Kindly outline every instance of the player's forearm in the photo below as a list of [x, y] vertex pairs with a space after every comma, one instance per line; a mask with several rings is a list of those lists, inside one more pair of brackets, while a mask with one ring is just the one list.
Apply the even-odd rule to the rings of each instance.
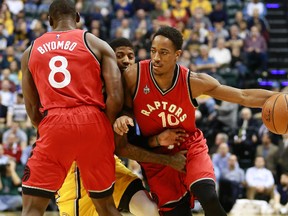
[[37, 130], [38, 126], [43, 118], [43, 116], [41, 112], [39, 110], [39, 106], [30, 106], [29, 109], [27, 105], [26, 108], [27, 106], [27, 113], [30, 119], [33, 126], [34, 126]]
[[108, 97], [107, 96], [106, 104], [106, 108], [105, 112], [109, 119], [112, 125], [116, 119], [116, 118], [121, 111], [123, 106], [123, 98], [121, 94], [114, 94], [116, 95], [112, 95]]
[[151, 152], [139, 147], [127, 143], [125, 146], [125, 147], [116, 148], [116, 155], [134, 160], [135, 160], [138, 162], [146, 162], [160, 164], [164, 165], [168, 165], [170, 160], [170, 157], [172, 157], [168, 155], [158, 154]]
[[275, 94], [279, 93], [280, 92], [276, 92], [262, 89], [245, 89], [247, 90], [243, 90], [244, 94], [248, 96], [244, 97], [243, 103], [240, 103], [241, 105], [249, 107], [261, 108], [264, 104], [268, 98]]

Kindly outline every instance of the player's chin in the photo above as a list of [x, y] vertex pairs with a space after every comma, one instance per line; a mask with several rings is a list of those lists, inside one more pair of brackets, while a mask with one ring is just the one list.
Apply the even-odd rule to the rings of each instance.
[[156, 73], [162, 73], [162, 67], [160, 66], [154, 66], [153, 64], [152, 69], [153, 67], [153, 72]]

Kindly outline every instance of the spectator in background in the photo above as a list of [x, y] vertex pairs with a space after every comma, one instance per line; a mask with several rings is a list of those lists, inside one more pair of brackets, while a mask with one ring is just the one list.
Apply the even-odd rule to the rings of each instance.
[[21, 11], [24, 9], [24, 5], [22, 0], [5, 0], [5, 4], [6, 3], [8, 7], [10, 12], [14, 15], [16, 15]]
[[216, 153], [218, 149], [220, 144], [223, 143], [228, 143], [229, 138], [227, 134], [222, 132], [218, 133], [217, 133], [215, 137], [214, 144], [211, 145], [210, 143], [210, 146], [208, 142], [209, 148], [209, 153], [211, 156], [215, 153]]
[[[9, 90], [12, 94], [13, 93], [17, 90], [17, 87], [14, 81], [14, 77], [15, 79], [16, 77], [13, 73], [12, 75], [11, 72], [10, 68], [5, 68], [4, 70], [3, 68], [0, 78], [0, 89], [4, 88], [3, 91], [6, 91], [6, 89], [8, 86], [9, 85]], [[17, 80], [18, 81], [15, 81], [19, 83], [18, 78], [17, 76]], [[10, 83], [8, 84], [6, 83]]]
[[215, 39], [217, 39], [221, 37], [223, 38], [227, 38], [229, 35], [228, 31], [224, 28], [225, 23], [222, 21], [216, 21], [213, 23], [214, 29], [214, 35]]
[[16, 170], [16, 165], [15, 161], [11, 160], [9, 160], [7, 164], [3, 165], [0, 165], [0, 212], [5, 211], [12, 211], [19, 210], [22, 205], [22, 198], [20, 194], [21, 179], [17, 173]]
[[187, 8], [182, 7], [181, 4], [182, 0], [177, 0], [174, 2], [176, 2], [174, 6], [172, 8], [172, 16], [176, 23], [180, 22], [184, 22], [182, 23], [186, 24], [190, 16], [187, 10], [185, 9]]
[[0, 22], [0, 55], [3, 54], [9, 44], [8, 34], [6, 30], [5, 31], [5, 27], [4, 24]]
[[210, 20], [212, 23], [217, 22], [224, 22], [224, 26], [228, 25], [227, 24], [227, 15], [226, 11], [223, 7], [223, 1], [219, 0], [217, 0], [214, 6], [214, 10], [211, 12], [209, 16]]
[[240, 22], [239, 29], [239, 35], [241, 39], [245, 40], [248, 35], [249, 35], [250, 31], [248, 29], [247, 25], [247, 21], [243, 20]]
[[0, 10], [0, 19], [1, 23], [3, 23], [7, 32], [9, 36], [12, 36], [14, 32], [14, 23], [12, 17], [12, 15], [8, 7], [6, 2], [3, 2], [0, 6], [1, 7]]
[[154, 20], [158, 18], [158, 17], [163, 15], [163, 13], [162, 0], [155, 0], [154, 3], [154, 7], [150, 13], [147, 15], [149, 15], [151, 20]]
[[140, 9], [136, 11], [134, 16], [132, 17], [131, 22], [131, 26], [132, 32], [135, 32], [136, 29], [140, 29], [145, 33], [150, 29], [152, 28], [152, 25], [150, 17], [147, 14], [144, 9]]
[[125, 14], [123, 9], [118, 9], [115, 14], [115, 16], [116, 17], [112, 18], [111, 23], [110, 34], [110, 38], [114, 38], [117, 28], [121, 26], [122, 20], [125, 19]]
[[[278, 157], [277, 155], [278, 159], [279, 170], [280, 174], [287, 170], [288, 170], [288, 134], [283, 134], [282, 137], [282, 139], [279, 144]], [[278, 176], [280, 176], [279, 174]]]
[[[10, 81], [7, 79], [5, 79], [1, 81], [1, 91], [0, 89], [1, 101], [2, 105], [6, 106], [7, 108], [11, 106], [12, 106], [13, 103], [15, 98], [14, 99], [14, 95], [13, 92], [9, 89], [11, 88]], [[8, 71], [10, 71], [9, 68]]]
[[16, 100], [16, 101], [13, 105], [8, 108], [7, 119], [7, 127], [11, 127], [13, 122], [18, 122], [20, 126], [22, 129], [26, 129], [28, 127], [32, 127], [30, 120], [28, 117], [24, 101], [23, 94], [21, 93], [17, 93]]
[[134, 13], [132, 3], [131, 5], [130, 1], [126, 0], [116, 0], [114, 4], [114, 9], [113, 9], [115, 13], [118, 9], [122, 9], [124, 11], [125, 17], [132, 17], [132, 16]]
[[146, 52], [148, 51], [144, 48], [139, 48], [141, 49], [138, 49], [137, 53], [136, 57], [137, 55], [136, 59], [136, 63], [137, 62], [141, 60], [144, 60], [149, 58], [149, 52]]
[[219, 105], [217, 104], [215, 105], [215, 109], [217, 113], [214, 120], [211, 125], [211, 129], [214, 131], [214, 135], [215, 134], [219, 132], [224, 132], [230, 135], [232, 135], [234, 131], [238, 130], [237, 129], [238, 112], [239, 106], [239, 105], [234, 103], [223, 101], [221, 101]]
[[188, 19], [187, 24], [187, 28], [189, 28], [193, 29], [196, 23], [202, 23], [203, 27], [206, 29], [212, 29], [212, 24], [208, 17], [206, 16], [205, 15], [204, 11], [202, 7], [196, 7], [193, 12], [191, 17]]
[[228, 169], [228, 159], [230, 158], [231, 154], [229, 151], [229, 144], [224, 142], [219, 145], [217, 152], [212, 155], [212, 160], [214, 167], [218, 167], [220, 174], [222, 174], [224, 170]]
[[248, 19], [247, 22], [247, 28], [251, 30], [252, 26], [257, 26], [257, 29], [258, 27], [260, 33], [265, 39], [268, 44], [269, 40], [269, 34], [270, 28], [268, 23], [266, 19], [260, 17], [258, 9], [254, 9], [253, 14], [253, 16]]
[[175, 27], [176, 25], [176, 23], [172, 16], [172, 13], [170, 9], [167, 9], [163, 11], [163, 15], [158, 17], [157, 18], [158, 23], [160, 26], [165, 25]]
[[183, 51], [181, 55], [178, 60], [178, 64], [182, 65], [188, 68], [190, 68], [192, 58], [190, 52], [187, 50], [183, 50]]
[[247, 191], [247, 198], [252, 200], [257, 199], [258, 199], [269, 201], [272, 197], [273, 199], [274, 187], [274, 180], [273, 175], [271, 171], [265, 168], [265, 161], [263, 157], [259, 156], [256, 156], [254, 166], [247, 169], [245, 177], [247, 186], [246, 185]]
[[[8, 107], [4, 105], [1, 102], [0, 105], [0, 132], [3, 133], [3, 130], [6, 128], [7, 118]], [[2, 98], [0, 94], [0, 101], [2, 101]]]
[[230, 26], [229, 31], [229, 35], [226, 39], [226, 41], [225, 46], [230, 49], [231, 52], [233, 49], [234, 48], [239, 49], [240, 53], [241, 51], [244, 43], [243, 39], [239, 36], [239, 27], [236, 25], [234, 24]]
[[3, 142], [4, 149], [4, 153], [14, 160], [18, 165], [20, 163], [20, 159], [22, 154], [22, 149], [19, 140], [14, 133], [10, 133], [7, 138], [5, 142]]
[[140, 0], [133, 0], [132, 4], [133, 6], [134, 11], [136, 11], [140, 9], [144, 9], [147, 12], [151, 12], [149, 11], [153, 10], [153, 4], [152, 2], [154, 1]]
[[243, 21], [246, 21], [246, 18], [245, 20], [242, 12], [243, 11], [238, 10], [238, 12], [237, 10], [234, 17], [234, 19], [235, 17], [234, 22], [233, 24], [238, 26], [239, 27], [240, 27], [240, 23]]
[[247, 4], [246, 8], [243, 9], [246, 10], [248, 16], [251, 17], [253, 16], [253, 13], [256, 8], [259, 12], [259, 14], [262, 18], [263, 17], [266, 15], [266, 9], [264, 3], [259, 0], [252, 0]]
[[260, 72], [268, 70], [267, 69], [267, 44], [264, 38], [260, 33], [258, 28], [254, 25], [251, 29], [250, 35], [244, 40], [244, 48], [246, 57], [247, 67], [248, 67], [250, 71], [248, 75], [249, 75], [249, 78], [257, 80], [257, 71], [255, 70], [260, 70]]
[[286, 171], [281, 175], [280, 179], [280, 183], [278, 185], [277, 183], [276, 189], [274, 194], [274, 198], [271, 203], [276, 214], [287, 215], [288, 213], [288, 171]]
[[226, 212], [230, 212], [237, 199], [242, 198], [243, 196], [243, 191], [245, 184], [245, 174], [243, 169], [239, 167], [238, 161], [237, 160], [237, 156], [232, 154], [229, 158], [228, 161], [228, 165], [227, 169], [224, 169], [221, 175], [219, 185], [219, 199], [221, 204], [225, 210]]
[[218, 37], [217, 42], [217, 46], [211, 49], [210, 49], [209, 53], [209, 57], [212, 57], [215, 61], [217, 65], [218, 70], [220, 70], [228, 67], [229, 65], [230, 67], [231, 58], [231, 54], [230, 50], [225, 47], [225, 38], [221, 37]]
[[217, 65], [214, 58], [213, 57], [209, 57], [209, 50], [208, 46], [203, 44], [204, 45], [201, 45], [199, 49], [200, 49], [200, 55], [195, 59], [195, 63], [197, 71], [198, 72], [204, 72], [212, 76], [214, 76], [214, 75], [216, 72]]
[[252, 110], [249, 108], [245, 107], [241, 109], [240, 114], [240, 118], [238, 121], [238, 130], [235, 131], [234, 137], [232, 145], [233, 152], [236, 154], [239, 160], [240, 166], [245, 169], [245, 168], [253, 166], [253, 162], [255, 157], [256, 150], [256, 146], [258, 143], [258, 129], [259, 125], [257, 121], [253, 116], [252, 114]]
[[10, 71], [9, 78], [8, 76], [9, 80], [11, 80], [16, 86], [17, 90], [21, 89], [20, 88], [20, 71], [18, 63], [16, 60], [12, 60], [14, 61], [11, 61], [9, 67]]
[[276, 179], [276, 172], [278, 157], [278, 146], [277, 146], [271, 141], [272, 136], [271, 132], [263, 133], [263, 134], [261, 138], [261, 145], [258, 145], [256, 151], [256, 156], [261, 156], [264, 158], [265, 162], [265, 167], [271, 171], [275, 179]]
[[19, 127], [19, 123], [17, 122], [12, 122], [10, 129], [8, 129], [5, 131], [4, 131], [2, 139], [2, 143], [7, 143], [8, 141], [8, 136], [9, 138], [10, 134], [14, 134], [17, 138], [20, 143], [21, 149], [24, 149], [27, 145], [28, 138], [27, 135], [24, 130], [23, 130]]
[[212, 12], [212, 6], [210, 1], [208, 0], [193, 0], [192, 2], [191, 0], [190, 8], [190, 12], [192, 15], [196, 7], [200, 7], [203, 8], [205, 15], [209, 16], [208, 15]]
[[4, 147], [2, 143], [0, 145], [0, 165], [7, 164], [8, 164], [9, 158], [9, 156], [4, 153]]
[[12, 46], [8, 46], [5, 51], [3, 55], [3, 58], [1, 63], [0, 68], [9, 68], [10, 63], [15, 60], [19, 63], [19, 61], [16, 57], [14, 47]]
[[22, 165], [26, 165], [27, 162], [31, 154], [31, 152], [33, 148], [33, 144], [36, 143], [36, 135], [31, 135], [29, 139], [29, 144], [23, 149], [20, 160]]

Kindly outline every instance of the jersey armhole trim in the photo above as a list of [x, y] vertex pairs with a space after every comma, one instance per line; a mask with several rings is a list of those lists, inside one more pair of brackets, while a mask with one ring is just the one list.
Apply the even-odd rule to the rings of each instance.
[[192, 94], [190, 80], [190, 76], [191, 70], [189, 70], [187, 74], [187, 80], [188, 92], [190, 100], [192, 105], [196, 108], [199, 106], [197, 101], [194, 97], [193, 99]]
[[28, 69], [31, 74], [30, 63], [30, 58], [32, 50], [33, 49], [35, 40], [34, 39], [31, 43], [30, 48], [28, 55]]
[[136, 85], [133, 95], [132, 99], [133, 97], [133, 102], [136, 97], [138, 92], [139, 87], [140, 83], [139, 85], [140, 79], [140, 62], [138, 62], [137, 65], [137, 69], [136, 73], [137, 73]]
[[100, 64], [101, 66], [100, 61], [96, 55], [89, 46], [87, 41], [86, 38], [86, 34], [90, 32], [86, 31], [85, 31], [83, 35], [83, 40], [86, 47], [95, 58], [99, 64], [99, 66]]

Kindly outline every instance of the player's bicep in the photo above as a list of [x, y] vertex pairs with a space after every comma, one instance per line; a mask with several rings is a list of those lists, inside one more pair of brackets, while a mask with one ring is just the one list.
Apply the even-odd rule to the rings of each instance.
[[110, 53], [106, 51], [102, 58], [101, 65], [102, 74], [104, 79], [105, 84], [105, 88], [108, 95], [110, 93], [116, 92], [119, 94], [123, 95], [123, 88], [121, 78], [121, 74], [119, 69], [117, 65], [116, 58], [114, 52]]
[[29, 54], [29, 50], [26, 50], [23, 55], [21, 61], [22, 80], [22, 85], [24, 100], [26, 105], [29, 110], [30, 106], [37, 105], [39, 102], [40, 101], [39, 96], [37, 92], [37, 88], [36, 87], [31, 73], [29, 70], [28, 66]]
[[124, 106], [126, 114], [128, 114], [131, 116], [132, 116], [133, 108], [133, 99], [135, 91], [137, 78], [137, 64], [135, 64], [127, 68], [127, 70], [123, 73], [123, 77], [124, 95]]

